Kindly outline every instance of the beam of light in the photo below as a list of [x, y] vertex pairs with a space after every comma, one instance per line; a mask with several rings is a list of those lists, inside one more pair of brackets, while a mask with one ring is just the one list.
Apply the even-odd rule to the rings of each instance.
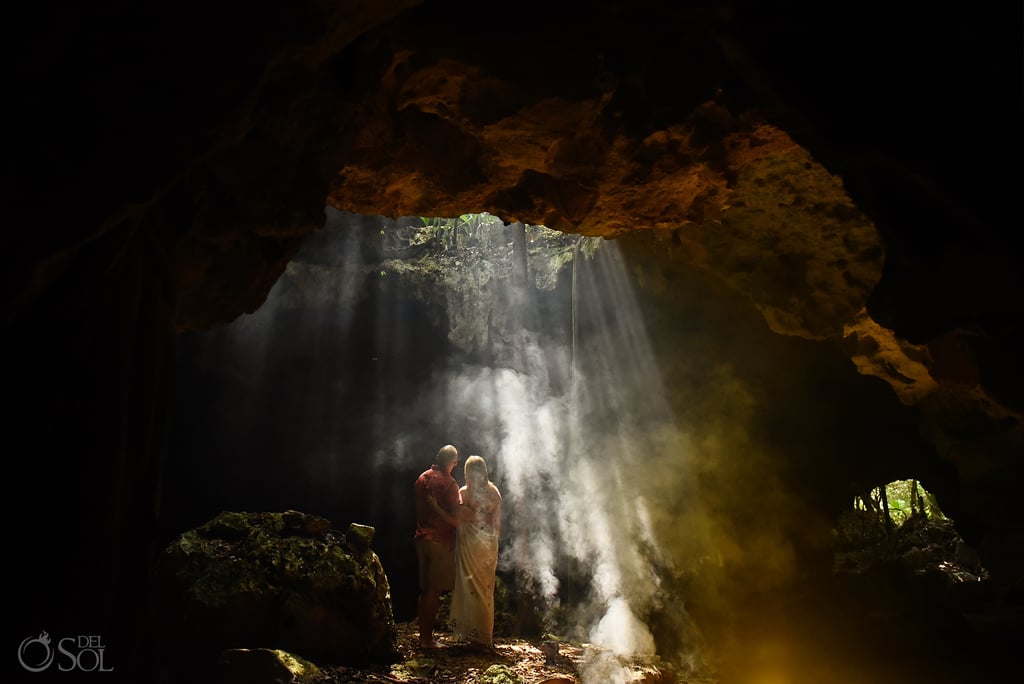
[[[225, 411], [237, 411], [238, 465], [252, 449], [275, 450], [259, 462], [271, 462], [279, 499], [251, 497], [236, 508], [283, 506], [321, 510], [346, 503], [339, 516], [358, 516], [380, 529], [378, 549], [387, 567], [414, 560], [402, 556], [402, 543], [383, 541], [408, 508], [411, 479], [443, 442], [455, 443], [464, 457], [473, 452], [484, 456], [505, 500], [500, 566], [537, 597], [539, 609], [553, 629], [573, 625], [572, 636], [606, 649], [589, 664], [588, 682], [615, 681], [629, 674], [618, 658], [653, 655], [657, 647], [647, 619], [669, 599], [664, 583], [676, 561], [664, 543], [686, 492], [691, 446], [672, 413], [627, 265], [614, 242], [589, 239], [585, 250], [569, 235], [548, 244], [550, 230], [526, 226], [526, 263], [514, 263], [513, 230], [496, 219], [479, 221], [457, 240], [455, 235], [434, 262], [417, 260], [430, 245], [397, 249], [410, 230], [409, 222], [328, 211], [327, 226], [307, 243], [256, 314], [244, 316], [218, 333], [222, 354], [249, 391]], [[685, 617], [681, 602], [669, 610]], [[390, 536], [401, 540], [404, 529], [393, 529]], [[513, 274], [525, 265], [526, 280]]]
[[[662, 594], [660, 568], [672, 564], [657, 544], [649, 506], [650, 484], [643, 476], [644, 468], [656, 460], [673, 459], [682, 478], [685, 460], [658, 369], [625, 265], [614, 243], [603, 242], [592, 260], [579, 259], [568, 267], [578, 269], [574, 300], [557, 309], [571, 335], [549, 335], [543, 326], [536, 330], [504, 329], [495, 321], [516, 322], [542, 320], [538, 311], [516, 311], [515, 307], [541, 307], [536, 298], [545, 294], [532, 286], [518, 292], [514, 279], [491, 278], [486, 272], [460, 274], [477, 285], [475, 308], [456, 302], [467, 293], [448, 293], [450, 316], [460, 324], [485, 332], [492, 343], [491, 365], [466, 363], [443, 371], [447, 408], [454, 426], [471, 426], [477, 434], [465, 435], [481, 447], [503, 489], [510, 536], [502, 551], [502, 566], [517, 572], [538, 595], [544, 608], [572, 612], [584, 638], [620, 656], [654, 655], [654, 639], [644, 620]], [[582, 571], [575, 594], [565, 592], [563, 565], [567, 557]], [[466, 310], [488, 318], [465, 323]], [[552, 260], [554, 255], [541, 253], [531, 259]]]
[[[210, 516], [221, 510], [303, 509], [339, 522], [372, 524], [378, 530], [374, 546], [391, 578], [397, 616], [403, 600], [414, 612], [416, 584], [411, 484], [443, 443], [485, 457], [505, 500], [499, 569], [536, 600], [547, 631], [598, 646], [580, 667], [584, 683], [631, 681], [627, 658], [654, 654], [701, 678], [713, 660], [727, 681], [869, 681], [870, 663], [848, 645], [864, 637], [813, 611], [810, 618], [774, 601], [803, 578], [799, 548], [825, 549], [832, 529], [801, 497], [794, 497], [779, 450], [806, 447], [805, 421], [816, 416], [814, 374], [823, 369], [834, 382], [857, 374], [842, 357], [842, 372], [807, 341], [781, 339], [748, 307], [696, 274], [672, 272], [677, 300], [668, 306], [637, 285], [643, 255], [630, 240], [594, 241], [483, 218], [440, 250], [417, 218], [389, 219], [328, 211], [327, 226], [309, 239], [258, 311], [208, 334], [186, 336], [176, 420], [168, 501], [193, 507], [197, 487]], [[859, 445], [878, 445], [834, 421], [817, 430], [836, 430]], [[828, 449], [837, 442], [833, 437], [808, 442]], [[514, 248], [518, 230], [524, 230], [526, 248]]]
[[[252, 469], [253, 455], [276, 451], [313, 452], [317, 458], [302, 459], [303, 476], [333, 481], [343, 475], [343, 463], [328, 456], [339, 449], [338, 433], [323, 429], [323, 422], [339, 412], [345, 398], [341, 391], [315, 391], [315, 402], [283, 400], [284, 386], [318, 387], [317, 377], [334, 377], [343, 384], [343, 368], [353, 362], [346, 348], [335, 342], [349, 333], [363, 287], [357, 265], [365, 256], [359, 232], [337, 233], [338, 214], [328, 212], [326, 227], [344, 246], [330, 251], [328, 259], [291, 261], [258, 310], [219, 328], [182, 335], [179, 340], [179, 376], [183, 367], [198, 376], [179, 383], [179, 404], [205, 405], [211, 416], [178, 407], [176, 414], [184, 421], [195, 412], [212, 424], [178, 425], [172, 432], [172, 449], [187, 470], [176, 477], [200, 481], [194, 474], [213, 459], [204, 458], [204, 448], [214, 452], [219, 469], [232, 474], [231, 487], [217, 488], [218, 477], [210, 476], [211, 484], [196, 503], [208, 505], [214, 513], [222, 508], [279, 507], [295, 501], [288, 494], [275, 500], [273, 488], [288, 479], [293, 463], [257, 457], [256, 461], [266, 470]], [[275, 423], [292, 426], [286, 437], [282, 431], [269, 432], [264, 428]], [[179, 483], [171, 480], [170, 491], [195, 487], [191, 482]], [[179, 507], [194, 505], [191, 490], [183, 503], [168, 499]], [[321, 254], [315, 239], [307, 253]]]

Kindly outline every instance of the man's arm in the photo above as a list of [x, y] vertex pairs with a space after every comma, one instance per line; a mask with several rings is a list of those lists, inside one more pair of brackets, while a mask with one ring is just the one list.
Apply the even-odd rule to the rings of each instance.
[[[435, 497], [432, 494], [428, 496], [428, 502], [437, 514], [448, 524], [454, 527], [459, 527], [463, 522], [458, 515], [453, 516], [439, 504]], [[456, 510], [457, 513], [461, 513], [461, 503]]]

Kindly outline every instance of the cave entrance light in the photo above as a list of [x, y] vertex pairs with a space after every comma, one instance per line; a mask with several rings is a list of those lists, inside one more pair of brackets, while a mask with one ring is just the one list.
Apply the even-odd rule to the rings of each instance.
[[258, 311], [186, 342], [189, 362], [180, 366], [185, 407], [202, 417], [179, 425], [177, 500], [195, 502], [196, 472], [207, 472], [209, 505], [247, 510], [305, 509], [333, 520], [364, 522], [378, 528], [374, 547], [388, 571], [397, 616], [415, 604], [415, 555], [409, 553], [413, 515], [410, 485], [442, 443], [455, 443], [462, 456], [483, 455], [505, 499], [499, 573], [511, 580], [555, 633], [601, 646], [614, 657], [591, 662], [586, 682], [626, 681], [626, 656], [657, 655], [665, 659], [700, 660], [699, 646], [676, 633], [655, 635], [653, 613], [671, 613], [673, 630], [689, 617], [671, 577], [680, 562], [679, 539], [699, 536], [700, 529], [680, 528], [680, 501], [690, 500], [692, 449], [671, 408], [631, 267], [616, 241], [587, 238], [479, 214], [442, 218], [365, 216], [328, 209], [326, 225], [307, 238]]
[[[662, 574], [672, 563], [657, 535], [657, 525], [672, 524], [658, 485], [686, 475], [680, 454], [685, 448], [672, 414], [626, 262], [614, 241], [563, 234], [538, 225], [509, 224], [487, 214], [469, 214], [456, 218], [425, 218], [416, 226], [404, 218], [393, 234], [385, 229], [384, 240], [395, 251], [380, 270], [390, 278], [402, 278], [411, 291], [443, 293], [448, 340], [460, 351], [458, 362], [439, 363], [435, 385], [446, 388], [442, 420], [454, 444], [469, 444], [492, 464], [492, 475], [504, 494], [507, 536], [502, 541], [500, 567], [533, 593], [556, 629], [574, 623], [579, 637], [622, 656], [655, 655], [655, 639], [645, 621], [655, 604], [665, 599]], [[602, 662], [593, 678], [607, 677], [614, 663]]]
[[914, 478], [889, 482], [853, 499], [852, 509], [844, 512], [837, 527], [837, 544], [834, 563], [837, 571], [864, 575], [888, 563], [894, 563], [908, 573], [922, 577], [930, 575], [942, 585], [949, 586], [987, 581], [989, 576], [976, 551], [966, 544], [956, 529], [953, 521], [942, 512], [935, 496]]

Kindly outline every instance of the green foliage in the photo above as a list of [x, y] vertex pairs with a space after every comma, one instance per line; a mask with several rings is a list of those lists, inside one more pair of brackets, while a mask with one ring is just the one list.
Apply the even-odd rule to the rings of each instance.
[[414, 242], [420, 243], [436, 240], [441, 244], [441, 251], [454, 251], [461, 248], [480, 245], [481, 235], [481, 229], [489, 227], [493, 224], [503, 227], [502, 221], [488, 212], [463, 214], [455, 218], [433, 217], [418, 217], [422, 223], [420, 230], [425, 235]]
[[884, 522], [901, 525], [916, 515], [920, 515], [930, 519], [945, 519], [945, 516], [939, 507], [935, 495], [924, 489], [917, 480], [899, 480], [888, 483], [884, 488], [876, 486], [867, 497], [861, 496], [854, 497], [854, 509], [876, 513]]

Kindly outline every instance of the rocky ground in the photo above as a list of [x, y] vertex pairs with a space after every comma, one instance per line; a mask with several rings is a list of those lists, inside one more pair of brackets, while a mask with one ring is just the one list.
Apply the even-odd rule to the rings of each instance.
[[[314, 684], [343, 684], [369, 682], [380, 682], [464, 684], [579, 684], [619, 682], [698, 684], [695, 680], [682, 680], [662, 663], [634, 659], [624, 660], [593, 645], [541, 639], [533, 640], [509, 637], [496, 637], [494, 651], [480, 652], [442, 632], [438, 636], [447, 648], [425, 651], [419, 648], [415, 623], [398, 623], [398, 649], [402, 658], [389, 666], [377, 666], [371, 669], [336, 668], [322, 671]], [[552, 643], [557, 643], [557, 652], [549, 656], [545, 651], [552, 652]]]
[[[968, 627], [962, 602], [986, 588], [987, 574], [947, 520], [915, 518], [889, 531], [868, 515], [850, 514], [840, 524], [834, 580], [851, 597], [846, 621], [860, 625], [857, 615], [867, 615], [863, 631], [876, 632], [892, 644], [874, 656], [903, 657], [900, 663], [862, 662], [863, 672], [910, 672], [935, 682], [1004, 682], [1002, 665], [996, 659], [1008, 649], [991, 647], [984, 653], [969, 655], [982, 642], [991, 641]], [[397, 644], [399, 657], [393, 663], [362, 669], [344, 667], [322, 668], [308, 684], [391, 683], [422, 684], [712, 684], [718, 680], [691, 671], [679, 672], [657, 658], [625, 659], [592, 644], [575, 642], [550, 635], [534, 639], [497, 633], [493, 650], [481, 653], [442, 630], [436, 635], [447, 647], [428, 651], [419, 648], [415, 622], [399, 622]], [[914, 654], [902, 649], [910, 635], [924, 635], [923, 651], [935, 657], [946, 648], [949, 666], [916, 660]], [[869, 681], [850, 674], [832, 681]], [[931, 631], [917, 623], [926, 612]], [[996, 634], [1007, 640], [999, 629], [983, 631], [985, 635]], [[793, 616], [800, 614], [801, 606], [791, 606]], [[848, 647], [860, 642], [851, 635]]]

